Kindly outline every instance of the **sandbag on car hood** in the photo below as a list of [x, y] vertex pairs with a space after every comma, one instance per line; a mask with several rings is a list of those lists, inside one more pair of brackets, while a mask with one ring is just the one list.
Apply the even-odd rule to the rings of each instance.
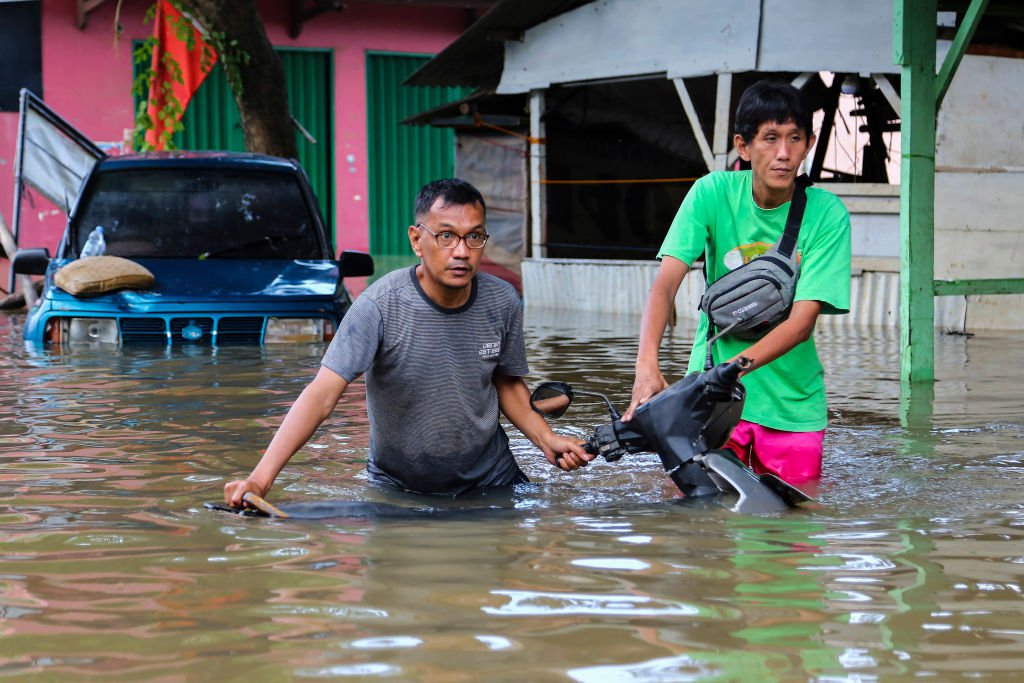
[[211, 268], [211, 262], [173, 259], [139, 259], [138, 263], [146, 267], [154, 275], [154, 283], [149, 290], [113, 293], [99, 296], [126, 297], [137, 303], [216, 301], [228, 299], [238, 301], [285, 297], [331, 298], [335, 293], [338, 281], [338, 266], [334, 261], [225, 260], [216, 262], [216, 268]]

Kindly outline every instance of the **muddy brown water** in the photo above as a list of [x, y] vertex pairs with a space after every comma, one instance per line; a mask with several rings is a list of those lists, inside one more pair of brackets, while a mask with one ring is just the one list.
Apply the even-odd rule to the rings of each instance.
[[[1024, 413], [1021, 386], [1024, 349], [1016, 336], [939, 337], [932, 424], [908, 429], [899, 426], [898, 337], [879, 331], [820, 334], [819, 345], [828, 370], [831, 420], [817, 506], [780, 515], [742, 516], [718, 505], [680, 506], [654, 455], [641, 455], [567, 475], [549, 468], [529, 442], [512, 432], [515, 452], [533, 482], [512, 492], [453, 501], [389, 495], [367, 488], [363, 473], [368, 437], [360, 384], [283, 474], [270, 498], [276, 502], [339, 499], [441, 508], [492, 507], [498, 513], [393, 519], [335, 518], [313, 522], [247, 518], [205, 510], [202, 502], [219, 498], [223, 481], [249, 471], [285, 410], [317, 368], [323, 347], [37, 351], [22, 347], [19, 316], [2, 316], [0, 331], [0, 677], [22, 680], [286, 681], [297, 680], [488, 681], [791, 681], [1014, 680], [1024, 668]], [[533, 382], [557, 378], [608, 394], [624, 408], [629, 391], [637, 318], [528, 311], [527, 332]], [[582, 435], [607, 417], [602, 405], [580, 399], [555, 429]], [[666, 343], [667, 371], [679, 376], [691, 333], [682, 325]]]

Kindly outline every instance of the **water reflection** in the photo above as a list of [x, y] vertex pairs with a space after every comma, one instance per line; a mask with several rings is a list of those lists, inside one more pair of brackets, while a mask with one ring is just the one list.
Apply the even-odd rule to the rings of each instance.
[[[513, 432], [513, 449], [534, 483], [465, 500], [394, 496], [367, 486], [363, 473], [368, 436], [360, 385], [280, 477], [274, 501], [312, 501], [324, 498], [445, 508], [462, 505], [498, 509], [497, 515], [397, 518], [347, 517], [295, 522], [248, 518], [205, 510], [202, 501], [217, 499], [224, 480], [250, 470], [286, 409], [318, 367], [322, 347], [83, 350], [65, 354], [22, 348], [18, 317], [0, 317], [0, 558], [0, 674], [59, 680], [117, 674], [128, 680], [205, 680], [230, 674], [260, 680], [375, 678], [428, 681], [902, 680], [978, 676], [1007, 679], [1024, 665], [1022, 612], [1024, 435], [1019, 386], [1024, 350], [1004, 338], [939, 338], [934, 413], [926, 429], [900, 427], [896, 336], [873, 331], [822, 334], [818, 341], [828, 373], [831, 419], [819, 505], [784, 515], [744, 518], [718, 506], [680, 504], [656, 457], [641, 454], [567, 474], [550, 468], [527, 440]], [[621, 407], [629, 401], [636, 318], [531, 311], [526, 319], [533, 383], [549, 378], [606, 393]], [[580, 399], [555, 428], [582, 436], [608, 417], [603, 404]], [[683, 371], [692, 331], [681, 325], [665, 343], [666, 369], [675, 378]]]

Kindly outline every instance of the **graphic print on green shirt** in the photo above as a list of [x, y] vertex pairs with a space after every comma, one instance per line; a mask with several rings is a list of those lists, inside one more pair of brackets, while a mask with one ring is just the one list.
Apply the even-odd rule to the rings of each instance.
[[[790, 203], [771, 209], [761, 209], [753, 200], [751, 171], [713, 172], [697, 181], [685, 198], [670, 227], [657, 258], [674, 257], [690, 266], [705, 253], [707, 277], [710, 282], [764, 252], [782, 236]], [[768, 427], [788, 431], [816, 431], [826, 428], [827, 417], [823, 371], [812, 336], [780, 358], [742, 378], [748, 393], [742, 419]], [[794, 301], [820, 301], [823, 314], [840, 314], [849, 312], [851, 244], [849, 214], [837, 196], [819, 188], [807, 188], [807, 205], [797, 244], [800, 272]], [[708, 320], [701, 314], [687, 373], [703, 371]], [[714, 342], [713, 355], [716, 364], [739, 354], [752, 344], [727, 335]]]

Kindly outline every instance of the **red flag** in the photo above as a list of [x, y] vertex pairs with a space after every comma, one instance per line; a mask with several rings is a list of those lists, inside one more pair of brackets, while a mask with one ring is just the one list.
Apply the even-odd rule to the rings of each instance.
[[[195, 38], [192, 50], [179, 35], [180, 28], [183, 24], [182, 15], [169, 0], [158, 0], [154, 25], [154, 33], [157, 42], [153, 54], [152, 66], [153, 74], [147, 111], [154, 127], [147, 131], [145, 140], [155, 149], [163, 149], [165, 145], [165, 130], [169, 134], [173, 132], [173, 122], [179, 120], [191, 98], [213, 66], [217, 56], [204, 40], [194, 21], [184, 18]], [[170, 100], [169, 93], [173, 93], [181, 108], [164, 112]]]

